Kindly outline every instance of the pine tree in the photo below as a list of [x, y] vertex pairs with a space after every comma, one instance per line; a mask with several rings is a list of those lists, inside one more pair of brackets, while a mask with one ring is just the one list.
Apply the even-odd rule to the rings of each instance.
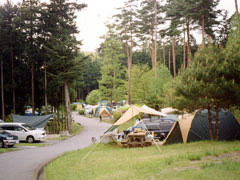
[[76, 18], [75, 13], [76, 12], [87, 6], [83, 4], [72, 3], [65, 0], [52, 0], [48, 6], [48, 10], [50, 17], [48, 20], [50, 25], [49, 32], [51, 36], [46, 47], [48, 52], [49, 58], [48, 66], [49, 68], [49, 72], [54, 80], [58, 82], [59, 86], [61, 83], [63, 86], [65, 98], [66, 116], [67, 114], [68, 129], [71, 134], [72, 131], [72, 119], [70, 105], [70, 95], [69, 91], [70, 87], [70, 83], [75, 79], [78, 74], [79, 69], [80, 65], [74, 60], [77, 54], [78, 44], [81, 43], [77, 41], [74, 35], [78, 33], [75, 21]]
[[127, 62], [128, 68], [128, 103], [132, 105], [132, 60], [134, 44], [135, 44], [134, 40], [135, 32], [134, 30], [136, 25], [136, 20], [135, 22], [136, 16], [136, 8], [135, 1], [133, 0], [128, 0], [124, 3], [124, 7], [118, 9], [121, 10], [121, 13], [114, 16], [115, 20], [115, 27], [116, 29], [119, 33], [120, 34], [120, 38], [123, 44], [123, 47], [125, 47], [128, 63]]
[[37, 39], [39, 35], [38, 31], [39, 17], [39, 0], [24, 0], [21, 7], [20, 11], [21, 25], [21, 30], [25, 35], [26, 42], [25, 43], [26, 58], [31, 64], [32, 71], [31, 69], [32, 75], [31, 83], [32, 89], [32, 114], [34, 117], [35, 113], [35, 82], [36, 60], [38, 52], [37, 41]]
[[[163, 18], [159, 15], [162, 11], [162, 6], [160, 6], [159, 1], [153, 0], [143, 0], [140, 5], [140, 9], [137, 11], [138, 15], [137, 25], [136, 27], [138, 32], [138, 36], [141, 42], [148, 42], [149, 45], [148, 50], [150, 55], [152, 59], [152, 68], [156, 71], [157, 67], [157, 62], [155, 62], [157, 57], [157, 51], [156, 46], [157, 40], [157, 36], [155, 32], [159, 31], [159, 25], [163, 24]], [[156, 76], [156, 72], [154, 73]]]
[[117, 40], [115, 34], [114, 36], [113, 30], [111, 26], [108, 26], [109, 30], [104, 43], [104, 57], [103, 63], [101, 69], [102, 78], [99, 82], [99, 87], [101, 91], [103, 99], [104, 98], [105, 98], [111, 102], [111, 106], [114, 102], [121, 100], [124, 96], [122, 89], [124, 85], [124, 83], [122, 79], [124, 71], [123, 70], [120, 63], [120, 59], [124, 57], [124, 54], [122, 53], [121, 42]]

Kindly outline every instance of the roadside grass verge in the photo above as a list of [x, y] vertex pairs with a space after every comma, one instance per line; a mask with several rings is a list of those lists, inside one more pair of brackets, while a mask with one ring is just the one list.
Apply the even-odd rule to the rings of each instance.
[[49, 144], [47, 144], [43, 142], [42, 144], [42, 142], [30, 143], [21, 142], [17, 144], [15, 144], [15, 147], [30, 146], [35, 146], [40, 147], [48, 145]]
[[64, 136], [49, 138], [46, 139], [51, 140], [64, 140], [70, 138], [70, 137], [78, 134], [82, 131], [84, 127], [80, 125], [77, 123], [73, 122], [72, 126], [73, 130], [71, 136]]
[[0, 153], [10, 152], [13, 151], [18, 150], [15, 148], [0, 148]]
[[45, 175], [47, 180], [131, 180], [183, 180], [215, 180], [227, 178], [229, 180], [238, 180], [240, 176], [240, 145], [239, 141], [227, 142], [216, 142], [204, 141], [185, 144], [177, 144], [165, 146], [162, 146], [160, 152], [155, 146], [142, 148], [122, 148], [116, 145], [109, 145], [99, 144], [87, 158], [82, 161], [83, 157], [93, 148], [93, 146], [73, 152], [67, 153], [50, 163], [45, 169]]

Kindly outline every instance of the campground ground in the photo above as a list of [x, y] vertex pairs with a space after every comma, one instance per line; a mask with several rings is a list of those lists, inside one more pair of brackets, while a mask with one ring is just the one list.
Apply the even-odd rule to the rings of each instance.
[[91, 138], [95, 136], [98, 140], [100, 134], [102, 134], [105, 130], [109, 128], [109, 124], [103, 123], [99, 123], [99, 120], [93, 118], [91, 119], [80, 116], [79, 117], [75, 111], [73, 114], [75, 122], [78, 122], [84, 126], [84, 128], [81, 133], [73, 137], [63, 141], [47, 146], [40, 147], [34, 148], [29, 148], [18, 151], [9, 152], [0, 154], [0, 179], [7, 180], [32, 180], [35, 175], [35, 171], [43, 165], [50, 160], [59, 156], [66, 152], [72, 151], [87, 147], [92, 144]]
[[[108, 145], [101, 144], [76, 151], [68, 153], [55, 160], [48, 165], [45, 171], [47, 180], [120, 180], [170, 180], [217, 180], [221, 179], [228, 180], [239, 180], [240, 174], [240, 145], [239, 141], [225, 142], [220, 142], [202, 141], [185, 144], [178, 144], [162, 146], [160, 152], [155, 146], [142, 148], [123, 148], [115, 144], [116, 145], [106, 144]], [[87, 158], [83, 160], [83, 159], [88, 152], [91, 152]]]

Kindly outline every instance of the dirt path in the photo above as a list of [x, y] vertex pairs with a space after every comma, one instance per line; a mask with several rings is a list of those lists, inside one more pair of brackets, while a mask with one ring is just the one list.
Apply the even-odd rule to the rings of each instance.
[[25, 149], [20, 151], [16, 151], [0, 154], [0, 180], [32, 180], [35, 170], [50, 160], [64, 153], [64, 152], [71, 151], [87, 147], [87, 146], [91, 145], [91, 141], [92, 137], [96, 137], [99, 141], [99, 135], [103, 133], [111, 125], [104, 123], [99, 123], [98, 119], [91, 118], [91, 119], [82, 116], [78, 116], [74, 111], [73, 116], [75, 121], [80, 123], [84, 126], [84, 130], [80, 134], [75, 136], [71, 138], [49, 146], [44, 147], [40, 147], [29, 149]]

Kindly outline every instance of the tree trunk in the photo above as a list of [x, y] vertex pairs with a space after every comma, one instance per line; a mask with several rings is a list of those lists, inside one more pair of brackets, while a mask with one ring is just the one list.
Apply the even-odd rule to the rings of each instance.
[[126, 48], [128, 63], [128, 104], [131, 105], [132, 104], [131, 93], [131, 62], [129, 49], [127, 41], [125, 44]]
[[184, 29], [183, 33], [184, 37], [183, 38], [184, 42], [183, 51], [183, 59], [184, 69], [186, 69], [186, 42], [185, 31], [185, 27], [183, 27], [183, 31]]
[[117, 98], [116, 89], [116, 69], [115, 65], [116, 66], [114, 61], [114, 69], [113, 74], [114, 78], [113, 83], [113, 97], [115, 104], [117, 102]]
[[237, 0], [235, 0], [235, 4], [236, 12], [237, 16], [239, 17], [238, 5]]
[[216, 107], [216, 141], [218, 141], [220, 137], [219, 124], [219, 108], [217, 104]]
[[130, 48], [130, 52], [129, 67], [129, 97], [128, 95], [129, 105], [133, 104], [132, 103], [132, 85], [131, 87], [132, 83], [132, 57], [133, 51], [132, 53], [133, 45], [133, 34], [132, 30], [133, 32], [132, 27], [132, 16], [130, 20], [130, 24], [131, 22], [130, 27], [131, 25], [130, 37], [131, 43]]
[[11, 48], [10, 47], [11, 53], [11, 72], [12, 78], [11, 76], [12, 86], [12, 97], [13, 99], [12, 98], [13, 102], [13, 113], [16, 114], [16, 107], [15, 92], [15, 88], [14, 73], [14, 60], [13, 49], [12, 34], [11, 32], [10, 36], [10, 40]]
[[189, 24], [187, 21], [187, 48], [188, 52], [187, 50], [188, 54], [188, 66], [191, 61], [191, 54], [190, 41], [190, 33]]
[[169, 44], [169, 70], [171, 73], [171, 49]]
[[35, 94], [34, 79], [34, 71], [35, 73], [34, 68], [35, 67], [33, 61], [32, 63], [32, 82], [31, 80], [32, 88], [32, 115], [35, 116]]
[[45, 109], [47, 115], [48, 113], [48, 103], [47, 88], [47, 70], [46, 57], [46, 53], [44, 50], [44, 81], [45, 89], [44, 87], [45, 93]]
[[72, 117], [70, 103], [69, 87], [69, 84], [67, 80], [65, 80], [64, 83], [65, 100], [66, 108], [66, 113], [67, 113], [66, 115], [67, 119], [68, 129], [69, 133], [72, 133]]
[[152, 47], [148, 49], [150, 49], [152, 64], [152, 69], [154, 70], [155, 65], [154, 54], [155, 56], [154, 47], [154, 43], [153, 32], [152, 35], [152, 41], [151, 39], [152, 43], [151, 45]]
[[164, 66], [166, 65], [166, 61], [165, 50], [165, 45], [163, 45], [163, 54]]
[[4, 94], [4, 89], [3, 74], [3, 57], [1, 54], [1, 91], [2, 103], [1, 101], [2, 105], [2, 120], [5, 121], [5, 109]]
[[157, 78], [157, 0], [155, 0], [155, 24], [154, 22], [155, 26], [154, 31], [155, 36], [154, 47], [154, 68], [155, 78]]
[[175, 49], [175, 42], [174, 37], [170, 38], [172, 39], [172, 49], [173, 63], [173, 69], [174, 79], [176, 79], [176, 62]]
[[209, 127], [209, 131], [210, 139], [213, 140], [213, 129], [211, 115], [211, 108], [212, 107], [208, 106], [208, 117]]
[[201, 15], [202, 29], [202, 48], [206, 47], [205, 46], [205, 27], [204, 14]]

